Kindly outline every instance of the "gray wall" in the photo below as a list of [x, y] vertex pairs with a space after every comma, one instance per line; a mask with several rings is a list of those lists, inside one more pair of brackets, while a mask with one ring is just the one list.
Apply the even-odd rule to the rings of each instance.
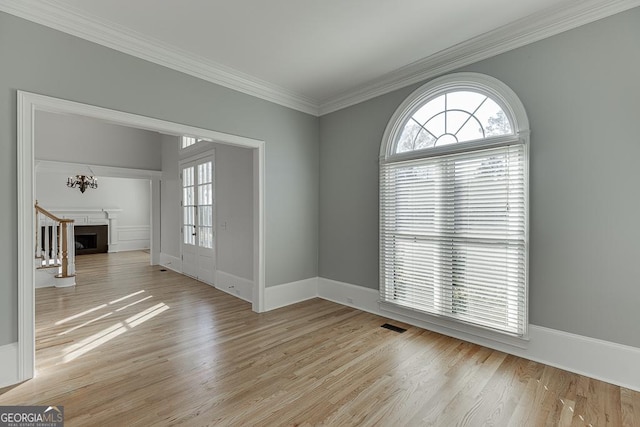
[[161, 152], [158, 148], [160, 137], [159, 133], [118, 125], [110, 124], [101, 120], [68, 114], [60, 114], [38, 111], [35, 116], [35, 158], [38, 159], [138, 169], [155, 170], [161, 170]]
[[[469, 66], [463, 71], [476, 71], [496, 77], [511, 87], [524, 103], [531, 123], [530, 198], [530, 319], [533, 324], [628, 345], [640, 347], [640, 311], [637, 307], [640, 300], [640, 248], [640, 191], [640, 138], [637, 125], [640, 113], [640, 7]], [[384, 129], [392, 114], [405, 97], [418, 85], [321, 117], [320, 276], [372, 288], [378, 288], [378, 155]]]
[[215, 209], [217, 227], [216, 234], [217, 260], [217, 270], [253, 281], [253, 189], [253, 150], [226, 145], [215, 144]]
[[17, 244], [16, 89], [37, 93], [266, 141], [266, 213], [266, 281], [268, 286], [291, 282], [317, 276], [318, 220], [318, 118], [283, 107], [161, 67], [6, 14], [0, 12], [0, 56], [2, 63], [0, 70], [0, 197], [4, 202], [0, 207], [0, 234], [6, 241], [0, 247], [0, 346], [17, 340]]
[[180, 258], [181, 238], [180, 228], [181, 224], [180, 200], [181, 183], [179, 175], [179, 137], [174, 136], [162, 135], [162, 166], [161, 189], [161, 253]]

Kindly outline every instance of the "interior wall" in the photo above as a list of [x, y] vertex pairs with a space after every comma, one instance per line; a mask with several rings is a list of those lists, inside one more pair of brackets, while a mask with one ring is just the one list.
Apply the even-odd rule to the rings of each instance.
[[0, 198], [6, 202], [0, 208], [0, 232], [6, 243], [0, 246], [0, 267], [4, 278], [0, 283], [0, 345], [17, 342], [17, 213], [16, 90], [22, 90], [79, 102], [265, 141], [265, 256], [266, 286], [273, 286], [318, 276], [318, 118], [207, 82], [89, 42], [4, 13], [0, 13], [0, 57], [3, 63], [0, 78]]
[[67, 177], [77, 172], [71, 170], [67, 173], [45, 172], [36, 172], [36, 199], [41, 206], [57, 215], [57, 211], [80, 210], [120, 209], [117, 215], [117, 226], [109, 233], [115, 233], [118, 244], [110, 247], [110, 251], [121, 251], [149, 249], [151, 228], [150, 213], [150, 181], [146, 179], [139, 179], [104, 177], [98, 177], [98, 189], [87, 189], [83, 194], [76, 188], [70, 188], [66, 186]]
[[166, 135], [161, 135], [162, 150], [161, 203], [161, 253], [170, 257], [180, 258], [181, 238], [180, 228], [181, 226], [181, 211], [180, 198], [181, 184], [179, 174], [179, 137]]
[[36, 172], [36, 195], [39, 205], [49, 210], [118, 208], [123, 210], [118, 215], [118, 225], [128, 227], [150, 227], [150, 180], [138, 179], [103, 177], [98, 177], [98, 189], [88, 189], [82, 194], [78, 188], [70, 188], [66, 186], [67, 177], [76, 173], [71, 170], [68, 174], [47, 172]]
[[242, 278], [253, 280], [253, 199], [254, 195], [253, 182], [253, 150], [221, 144], [215, 144], [215, 204], [216, 226], [217, 270]]
[[[638, 301], [640, 297], [640, 265], [637, 261], [640, 227], [636, 226], [640, 208], [638, 195], [640, 147], [637, 126], [640, 103], [640, 7], [529, 45], [467, 67], [463, 71], [481, 72], [497, 78], [512, 88], [522, 101], [528, 113], [531, 128], [530, 163], [530, 322], [536, 325], [640, 348]], [[320, 276], [369, 288], [378, 289], [378, 157], [384, 129], [396, 108], [418, 85], [414, 85], [321, 117], [320, 182]]]
[[159, 133], [118, 125], [110, 124], [101, 120], [68, 114], [58, 114], [41, 111], [37, 111], [35, 115], [35, 155], [36, 159], [138, 169], [155, 170], [161, 170], [161, 152], [158, 148], [160, 137]]

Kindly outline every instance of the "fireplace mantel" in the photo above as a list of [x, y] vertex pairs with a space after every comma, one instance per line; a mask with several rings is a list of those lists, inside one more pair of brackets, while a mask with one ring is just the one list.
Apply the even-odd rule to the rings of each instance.
[[122, 209], [118, 208], [86, 209], [88, 208], [59, 208], [50, 210], [53, 214], [61, 218], [70, 219], [74, 219], [74, 226], [91, 225], [108, 225], [109, 243], [109, 252], [118, 252], [118, 231], [117, 218]]

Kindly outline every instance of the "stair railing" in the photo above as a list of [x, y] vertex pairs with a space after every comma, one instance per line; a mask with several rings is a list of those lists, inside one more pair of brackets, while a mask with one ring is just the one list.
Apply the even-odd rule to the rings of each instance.
[[36, 239], [35, 254], [36, 258], [41, 258], [41, 267], [60, 267], [60, 272], [56, 277], [65, 278], [75, 276], [75, 247], [73, 219], [60, 218], [40, 206], [36, 202], [35, 206], [36, 218]]

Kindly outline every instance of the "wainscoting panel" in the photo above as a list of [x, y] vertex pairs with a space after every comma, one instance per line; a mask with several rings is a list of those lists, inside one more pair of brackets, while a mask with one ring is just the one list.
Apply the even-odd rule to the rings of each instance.
[[117, 229], [118, 252], [149, 249], [150, 245], [150, 227], [147, 225], [143, 225], [139, 226], [118, 226]]

